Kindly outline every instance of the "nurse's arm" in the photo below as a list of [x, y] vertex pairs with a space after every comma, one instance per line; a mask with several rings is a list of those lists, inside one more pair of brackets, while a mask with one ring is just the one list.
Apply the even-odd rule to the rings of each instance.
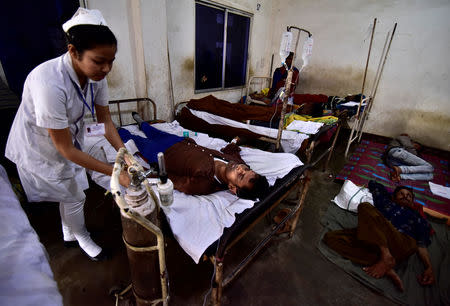
[[97, 119], [99, 123], [104, 123], [105, 127], [105, 137], [110, 143], [118, 152], [119, 148], [124, 147], [124, 145], [112, 121], [110, 113], [109, 108], [108, 106], [104, 106], [98, 105], [96, 103], [95, 107]]
[[[60, 154], [65, 158], [85, 168], [105, 174], [111, 176], [113, 168], [113, 166], [96, 159], [84, 152], [76, 148], [75, 147], [72, 142], [72, 138], [69, 128], [63, 129], [47, 129], [51, 138], [53, 143]], [[120, 175], [120, 184], [128, 188], [130, 181], [129, 177], [126, 172], [123, 171]]]

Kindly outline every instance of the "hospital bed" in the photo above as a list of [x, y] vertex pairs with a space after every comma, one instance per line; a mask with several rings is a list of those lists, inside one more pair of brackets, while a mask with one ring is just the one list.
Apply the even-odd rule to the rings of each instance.
[[[314, 165], [327, 155], [328, 155], [324, 168], [327, 169], [330, 160], [338, 137], [342, 126], [345, 121], [345, 112], [340, 113], [337, 121], [331, 124], [325, 124], [318, 128], [300, 133], [296, 131], [282, 130], [281, 139], [277, 140], [278, 129], [249, 124], [249, 121], [257, 120], [262, 121], [271, 121], [271, 117], [275, 111], [275, 107], [245, 105], [232, 103], [210, 96], [204, 98], [187, 102], [178, 103], [175, 110], [176, 111], [175, 118], [184, 126], [191, 129], [209, 134], [214, 137], [219, 137], [226, 140], [230, 140], [236, 136], [240, 136], [244, 138], [274, 144], [279, 143], [284, 152], [294, 153], [303, 157], [306, 163]], [[313, 159], [314, 150], [321, 143], [330, 143], [326, 150]]]
[[[265, 88], [270, 88], [272, 84], [272, 77], [258, 76], [252, 76], [251, 78], [250, 76], [246, 89], [246, 94], [245, 103], [248, 104], [253, 104], [266, 105], [268, 104], [264, 102], [256, 97], [255, 98], [254, 92], [261, 92]], [[261, 89], [254, 91], [255, 87], [256, 86]]]
[[[212, 294], [213, 305], [219, 305], [223, 289], [243, 268], [270, 240], [283, 225], [290, 219], [289, 236], [292, 236], [298, 219], [304, 203], [309, 184], [308, 173], [309, 166], [303, 164], [297, 156], [287, 153], [271, 153], [252, 148], [241, 147], [241, 156], [250, 166], [255, 171], [266, 176], [271, 186], [267, 197], [256, 202], [238, 198], [229, 191], [220, 191], [206, 196], [191, 196], [174, 190], [174, 203], [168, 207], [161, 207], [170, 226], [171, 233], [186, 253], [197, 263], [205, 256], [213, 262], [215, 269], [215, 276]], [[259, 243], [228, 277], [224, 277], [223, 273], [226, 256], [230, 248], [292, 192], [297, 192], [297, 198], [296, 205], [288, 215]], [[212, 138], [205, 134], [188, 130], [180, 125], [177, 121], [169, 123], [157, 123], [152, 126], [164, 131], [182, 136], [186, 131], [200, 145], [217, 150], [225, 146], [226, 142], [222, 139]], [[102, 161], [111, 162], [115, 157], [115, 153], [104, 138], [86, 137], [85, 151]], [[92, 172], [91, 178], [104, 188], [109, 190], [109, 177]], [[143, 133], [134, 125], [124, 127], [133, 133], [145, 137]], [[272, 161], [275, 157], [278, 161], [275, 165]]]
[[7, 174], [4, 168], [0, 164], [0, 216], [2, 220], [0, 223], [0, 305], [62, 305], [62, 298], [59, 292], [50, 267], [46, 250], [39, 240], [38, 236], [32, 227], [13, 190]]

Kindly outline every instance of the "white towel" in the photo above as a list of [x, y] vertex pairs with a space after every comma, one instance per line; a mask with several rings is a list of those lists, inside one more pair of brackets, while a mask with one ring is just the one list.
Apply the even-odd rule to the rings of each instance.
[[291, 130], [298, 131], [305, 134], [313, 134], [317, 133], [319, 129], [323, 126], [324, 123], [308, 121], [294, 120], [286, 127], [287, 130]]

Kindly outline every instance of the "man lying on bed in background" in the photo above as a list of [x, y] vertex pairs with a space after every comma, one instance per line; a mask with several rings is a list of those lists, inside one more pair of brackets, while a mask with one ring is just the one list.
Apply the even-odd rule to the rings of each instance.
[[124, 129], [119, 129], [119, 134], [124, 142], [133, 139], [141, 154], [146, 158], [149, 163], [157, 163], [157, 153], [163, 152], [165, 157], [166, 169], [168, 176], [172, 181], [176, 190], [192, 195], [201, 195], [210, 194], [220, 190], [228, 189], [239, 197], [254, 200], [263, 198], [269, 186], [266, 178], [251, 170], [240, 157], [240, 147], [235, 143], [229, 143], [221, 152], [197, 145], [193, 139], [181, 137], [158, 130], [142, 120], [137, 113], [133, 113], [133, 117], [138, 123], [141, 130], [146, 134], [147, 138], [134, 135]]
[[402, 185], [395, 189], [392, 198], [383, 185], [370, 180], [369, 189], [372, 194], [375, 207], [368, 203], [363, 203], [358, 206], [358, 228], [330, 231], [324, 237], [324, 242], [332, 249], [344, 257], [350, 259], [352, 262], [366, 266], [362, 269], [369, 275], [375, 278], [386, 276], [390, 278], [399, 290], [404, 290], [402, 281], [394, 269], [396, 265], [416, 252], [423, 263], [425, 268], [424, 272], [416, 278], [421, 285], [432, 285], [435, 281], [434, 275], [427, 247], [431, 242], [430, 237], [433, 230], [424, 217], [422, 207], [414, 203], [414, 195], [411, 189]]
[[391, 178], [394, 182], [398, 182], [402, 179], [417, 180], [425, 180], [429, 181], [433, 179], [433, 166], [418, 156], [418, 152], [421, 147], [417, 142], [413, 142], [407, 134], [402, 134], [390, 142], [383, 156], [386, 165], [392, 169]]

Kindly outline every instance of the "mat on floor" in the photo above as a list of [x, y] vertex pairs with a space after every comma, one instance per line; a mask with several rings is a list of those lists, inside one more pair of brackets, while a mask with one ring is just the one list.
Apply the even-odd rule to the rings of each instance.
[[374, 290], [398, 303], [413, 305], [450, 305], [450, 268], [450, 231], [446, 224], [429, 221], [436, 233], [432, 236], [432, 240], [431, 244], [428, 248], [430, 255], [432, 265], [437, 283], [431, 286], [421, 286], [415, 277], [423, 272], [423, 265], [417, 254], [413, 254], [407, 261], [401, 263], [397, 266], [396, 271], [404, 283], [405, 292], [400, 292], [396, 289], [391, 281], [386, 278], [376, 279], [369, 276], [363, 271], [361, 265], [354, 264], [350, 261], [344, 258], [329, 248], [321, 241], [326, 232], [346, 228], [354, 228], [357, 224], [357, 215], [342, 209], [336, 205], [331, 203], [321, 222], [324, 227], [318, 246], [321, 253], [329, 260], [340, 267], [347, 273], [361, 282], [365, 285]]
[[[405, 185], [410, 187], [414, 190], [415, 196], [415, 201], [425, 207], [448, 216], [450, 216], [450, 199], [435, 195], [431, 193], [428, 181], [401, 180], [398, 184], [390, 180], [390, 169], [382, 162], [382, 155], [387, 147], [386, 145], [366, 140], [362, 140], [341, 171], [336, 177], [336, 179], [343, 180], [350, 179], [354, 184], [367, 186], [369, 180], [375, 180], [382, 184], [391, 192], [394, 190], [397, 185]], [[449, 161], [435, 156], [425, 154], [421, 157], [430, 163], [434, 168], [434, 177], [432, 182], [438, 184], [448, 187], [450, 186]]]

